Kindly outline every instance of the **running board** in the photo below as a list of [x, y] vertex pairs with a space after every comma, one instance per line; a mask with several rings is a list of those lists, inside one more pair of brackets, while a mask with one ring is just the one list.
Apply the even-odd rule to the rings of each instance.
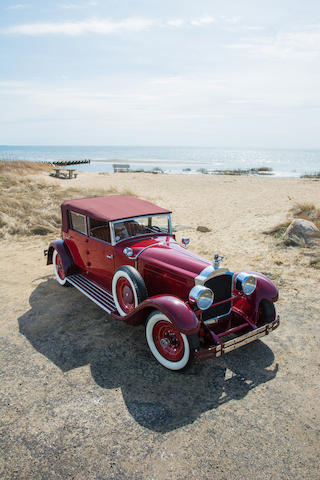
[[118, 314], [114, 300], [112, 295], [104, 289], [84, 276], [80, 274], [74, 274], [76, 275], [71, 275], [65, 278], [67, 281], [85, 295], [96, 304], [109, 314], [112, 313]]

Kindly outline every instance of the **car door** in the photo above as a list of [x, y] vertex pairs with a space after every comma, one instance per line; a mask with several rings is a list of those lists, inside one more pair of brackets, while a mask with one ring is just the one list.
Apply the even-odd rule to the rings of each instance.
[[92, 218], [88, 218], [88, 226], [89, 232], [87, 250], [87, 260], [88, 276], [94, 281], [99, 284], [110, 292], [112, 288], [111, 288], [114, 271], [114, 257], [113, 246], [111, 245], [110, 228], [109, 223], [96, 220]]
[[88, 242], [87, 231], [87, 226], [86, 219], [85, 215], [70, 211], [69, 214], [69, 228], [66, 236], [65, 237], [65, 241], [71, 253], [76, 265], [85, 273], [87, 269], [87, 246]]

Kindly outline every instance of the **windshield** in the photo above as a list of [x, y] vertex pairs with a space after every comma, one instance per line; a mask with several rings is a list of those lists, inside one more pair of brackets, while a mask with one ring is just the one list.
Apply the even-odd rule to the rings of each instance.
[[135, 217], [130, 219], [118, 221], [113, 222], [114, 236], [116, 242], [122, 241], [127, 238], [134, 237], [142, 235], [158, 234], [171, 234], [171, 228], [170, 215], [164, 214], [166, 215], [153, 215], [149, 216]]

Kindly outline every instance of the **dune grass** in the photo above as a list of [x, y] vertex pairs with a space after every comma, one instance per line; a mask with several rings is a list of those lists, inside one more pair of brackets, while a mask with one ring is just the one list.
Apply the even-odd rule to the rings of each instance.
[[245, 169], [213, 170], [211, 173], [219, 175], [235, 175], [239, 176], [244, 175], [272, 175], [273, 171], [272, 168], [268, 167], [259, 167], [255, 168]]
[[[293, 244], [287, 241], [284, 237], [285, 232], [287, 228], [291, 222], [294, 218], [299, 218], [311, 221], [320, 229], [320, 208], [317, 208], [314, 204], [310, 203], [297, 203], [290, 211], [288, 215], [289, 220], [280, 224], [279, 224], [268, 230], [263, 232], [265, 234], [274, 236], [278, 241], [278, 246], [279, 246], [284, 248]], [[312, 268], [320, 269], [320, 257], [319, 253], [313, 254], [309, 264]]]
[[316, 172], [306, 173], [302, 175], [301, 176], [300, 178], [318, 179], [320, 179], [320, 171]]
[[64, 200], [82, 197], [120, 193], [130, 195], [130, 191], [120, 192], [116, 188], [101, 189], [92, 188], [84, 190], [77, 187], [63, 188], [57, 184], [53, 185], [47, 182], [46, 176], [38, 175], [50, 170], [50, 166], [35, 162], [0, 161], [0, 238], [9, 238], [13, 236], [21, 237], [33, 235], [43, 235], [52, 234], [59, 236], [61, 225], [61, 218], [60, 205]]
[[300, 218], [305, 219], [311, 221], [320, 229], [320, 208], [317, 208], [314, 204], [310, 203], [297, 203], [291, 210], [291, 212], [294, 218]]
[[310, 203], [297, 203], [293, 207], [288, 214], [288, 221], [283, 222], [275, 226], [268, 230], [263, 232], [263, 233], [268, 235], [272, 235], [280, 239], [284, 234], [287, 228], [290, 224], [293, 219], [298, 218], [308, 220], [312, 222], [320, 229], [320, 208], [317, 208], [314, 204]]

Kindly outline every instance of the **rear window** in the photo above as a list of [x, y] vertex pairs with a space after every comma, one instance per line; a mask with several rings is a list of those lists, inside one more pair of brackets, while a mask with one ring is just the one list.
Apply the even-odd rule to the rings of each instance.
[[69, 211], [70, 221], [70, 225], [72, 229], [81, 233], [85, 234], [87, 233], [86, 228], [86, 218], [84, 215], [77, 213], [71, 211], [70, 213]]

